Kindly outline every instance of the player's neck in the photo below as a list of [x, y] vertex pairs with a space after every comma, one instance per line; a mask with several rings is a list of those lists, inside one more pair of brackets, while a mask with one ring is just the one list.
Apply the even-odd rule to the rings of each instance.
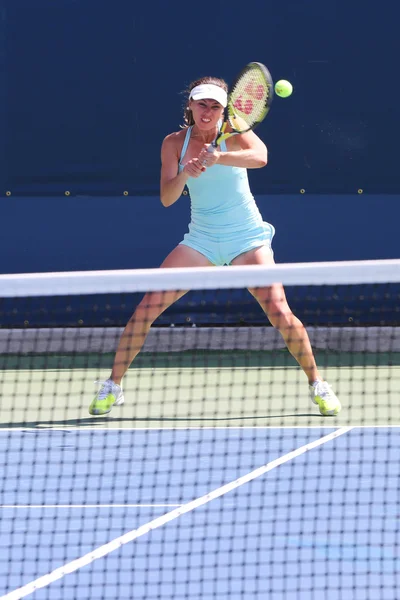
[[218, 132], [216, 128], [211, 130], [207, 130], [201, 131], [203, 130], [198, 129], [196, 125], [194, 125], [192, 129], [191, 136], [193, 138], [195, 138], [199, 140], [204, 143], [209, 144], [213, 142]]

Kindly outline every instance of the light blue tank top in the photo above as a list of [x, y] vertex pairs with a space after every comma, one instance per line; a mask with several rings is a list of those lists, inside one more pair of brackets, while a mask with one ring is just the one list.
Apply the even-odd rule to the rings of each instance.
[[[217, 164], [207, 169], [197, 178], [189, 178], [187, 182], [191, 200], [191, 220], [190, 229], [212, 234], [220, 232], [225, 234], [244, 231], [260, 225], [263, 221], [250, 189], [246, 168], [225, 166]], [[188, 127], [181, 154], [179, 165], [179, 173], [184, 168], [182, 164], [190, 139], [192, 127]], [[227, 152], [226, 143], [222, 142], [220, 151]]]

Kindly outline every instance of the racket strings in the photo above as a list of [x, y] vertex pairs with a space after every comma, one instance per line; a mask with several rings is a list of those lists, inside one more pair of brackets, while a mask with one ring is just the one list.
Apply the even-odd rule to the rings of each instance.
[[230, 95], [230, 100], [228, 108], [229, 120], [230, 124], [236, 131], [241, 132], [247, 131], [264, 118], [270, 92], [269, 85], [260, 69], [256, 68], [251, 68], [245, 72], [238, 79], [232, 89]]

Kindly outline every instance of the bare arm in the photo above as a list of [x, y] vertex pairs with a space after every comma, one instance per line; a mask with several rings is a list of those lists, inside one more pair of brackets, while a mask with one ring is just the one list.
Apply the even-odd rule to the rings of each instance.
[[160, 196], [162, 204], [167, 207], [176, 202], [181, 195], [189, 175], [184, 172], [178, 173], [179, 169], [179, 160], [176, 141], [176, 136], [172, 135], [173, 136], [168, 136], [164, 139], [161, 150], [161, 163]]
[[177, 201], [182, 194], [184, 188], [187, 181], [190, 177], [197, 177], [205, 170], [198, 158], [188, 161], [183, 170], [179, 174], [179, 142], [176, 134], [172, 134], [164, 139], [161, 151], [161, 159], [162, 165], [161, 170], [160, 193], [161, 202], [165, 207], [169, 207]]
[[[227, 140], [228, 152], [214, 152], [209, 159], [207, 166], [209, 167], [214, 164], [218, 164], [226, 166], [240, 167], [245, 168], [260, 168], [266, 166], [268, 159], [268, 152], [266, 146], [258, 136], [252, 131], [233, 137]], [[207, 152], [204, 148], [198, 159], [207, 158]], [[210, 157], [210, 152], [208, 155]]]

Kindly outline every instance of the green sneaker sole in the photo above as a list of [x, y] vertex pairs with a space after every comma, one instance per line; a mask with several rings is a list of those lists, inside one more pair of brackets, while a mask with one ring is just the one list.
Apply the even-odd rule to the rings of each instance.
[[325, 402], [322, 399], [318, 404], [320, 412], [323, 416], [336, 416], [340, 412], [342, 407], [341, 406], [339, 402], [336, 404], [332, 406], [332, 404]]
[[89, 408], [89, 413], [93, 415], [102, 415], [106, 414], [110, 412], [116, 400], [115, 395], [110, 394], [105, 398], [99, 401], [96, 396]]

